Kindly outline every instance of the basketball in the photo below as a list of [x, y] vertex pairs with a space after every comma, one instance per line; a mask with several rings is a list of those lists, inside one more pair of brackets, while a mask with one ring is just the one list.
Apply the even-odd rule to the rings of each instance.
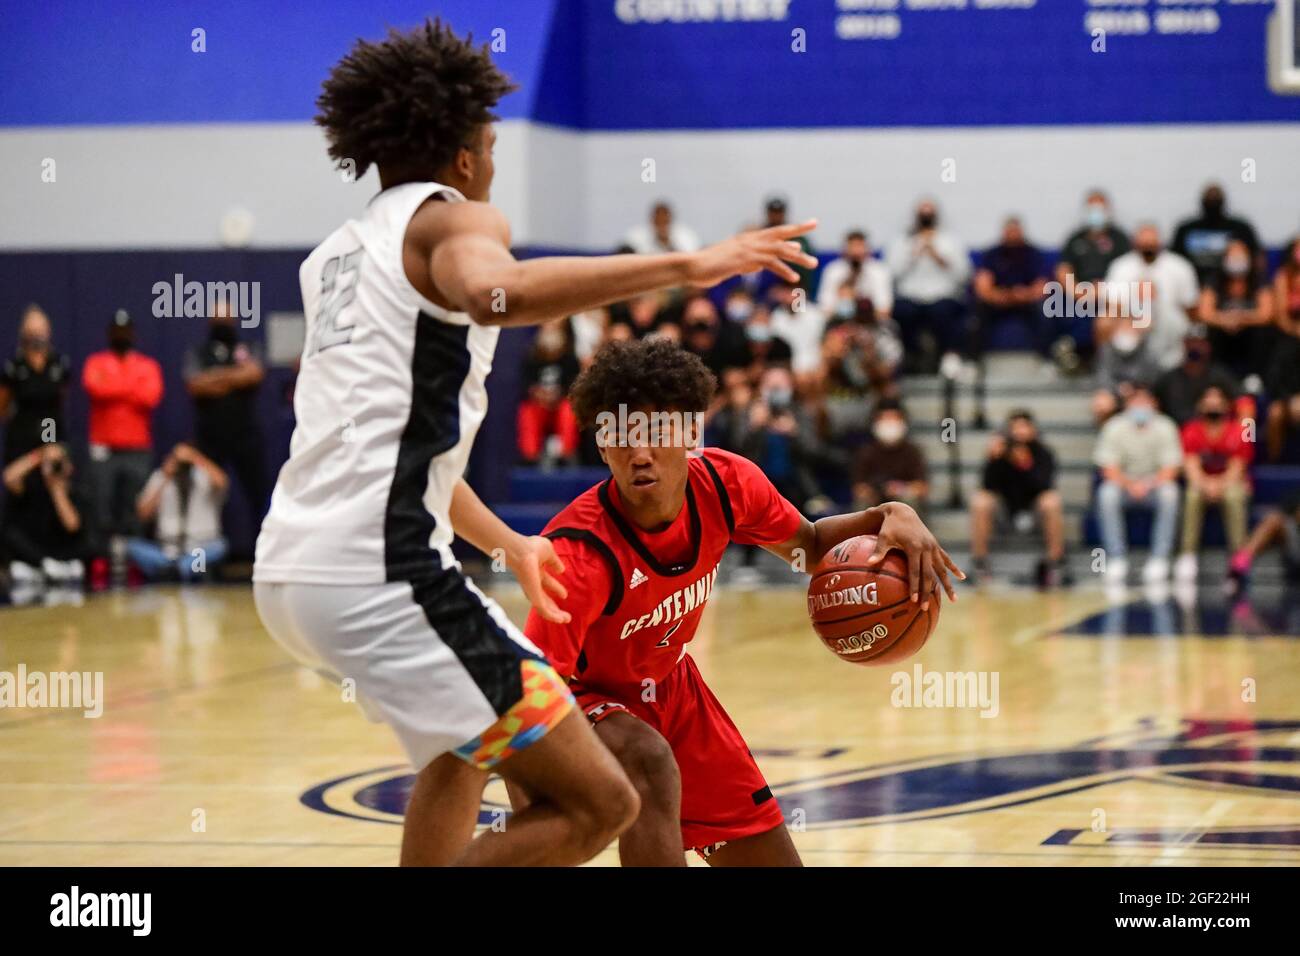
[[808, 589], [808, 613], [814, 629], [828, 649], [840, 659], [856, 664], [877, 665], [899, 662], [914, 655], [925, 644], [937, 624], [941, 602], [936, 592], [927, 611], [910, 599], [907, 565], [902, 553], [891, 550], [877, 566], [868, 568], [867, 560], [875, 550], [877, 538], [873, 535], [863, 535], [845, 540], [828, 551], [814, 571]]

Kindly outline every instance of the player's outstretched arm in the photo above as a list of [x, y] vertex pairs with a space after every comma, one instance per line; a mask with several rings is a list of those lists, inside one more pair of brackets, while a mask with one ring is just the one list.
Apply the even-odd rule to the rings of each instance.
[[660, 289], [683, 285], [709, 287], [733, 276], [766, 268], [794, 283], [799, 280], [790, 263], [812, 269], [818, 262], [792, 240], [815, 229], [816, 220], [742, 233], [696, 252], [637, 255], [550, 257], [518, 261], [509, 252], [509, 230], [503, 215], [489, 204], [457, 203], [439, 209], [429, 270], [434, 284], [445, 298], [479, 324], [516, 326], [542, 323]]
[[923, 608], [928, 608], [929, 598], [921, 593], [921, 583], [937, 577], [952, 602], [957, 598], [949, 574], [964, 580], [965, 575], [940, 545], [937, 539], [911, 507], [901, 502], [889, 502], [863, 511], [824, 517], [815, 522], [804, 519], [794, 538], [768, 549], [790, 562], [798, 554], [806, 557], [805, 565], [810, 569], [820, 561], [824, 554], [841, 541], [860, 535], [877, 535], [877, 546], [867, 563], [873, 565], [882, 560], [890, 550], [899, 550], [905, 555], [909, 571], [909, 584], [913, 602], [920, 601]]

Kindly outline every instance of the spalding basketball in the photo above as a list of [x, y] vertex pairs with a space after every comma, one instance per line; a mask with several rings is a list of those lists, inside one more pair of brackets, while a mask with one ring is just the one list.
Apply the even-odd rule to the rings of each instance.
[[927, 611], [910, 599], [906, 558], [895, 549], [872, 568], [865, 563], [875, 549], [877, 538], [871, 534], [845, 540], [828, 551], [813, 573], [808, 590], [808, 609], [813, 628], [828, 648], [840, 659], [858, 664], [875, 665], [899, 662], [915, 654], [926, 642], [937, 624], [941, 601], [933, 578], [927, 585], [935, 589]]

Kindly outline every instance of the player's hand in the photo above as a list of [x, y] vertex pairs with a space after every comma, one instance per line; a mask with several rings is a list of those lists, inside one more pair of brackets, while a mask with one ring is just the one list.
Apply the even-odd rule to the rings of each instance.
[[799, 282], [799, 276], [788, 263], [793, 263], [806, 268], [814, 268], [818, 265], [816, 258], [804, 252], [801, 246], [791, 240], [813, 231], [818, 223], [815, 219], [798, 224], [789, 224], [744, 232], [692, 254], [687, 267], [687, 283], [699, 287], [710, 287], [731, 277], [766, 269], [792, 283]]
[[913, 602], [920, 601], [922, 609], [928, 609], [932, 587], [928, 587], [925, 594], [921, 593], [921, 582], [929, 584], [933, 578], [938, 580], [952, 602], [958, 598], [949, 576], [950, 572], [963, 580], [966, 576], [945, 551], [934, 536], [911, 507], [900, 502], [891, 502], [882, 506], [885, 516], [877, 536], [876, 549], [866, 562], [869, 567], [883, 560], [890, 550], [900, 550], [906, 557], [909, 575], [909, 586]]
[[539, 536], [521, 537], [506, 553], [507, 565], [517, 578], [529, 601], [544, 619], [553, 623], [566, 624], [571, 620], [571, 615], [559, 607], [554, 598], [562, 600], [567, 597], [567, 590], [556, 576], [563, 573], [564, 567], [549, 539]]

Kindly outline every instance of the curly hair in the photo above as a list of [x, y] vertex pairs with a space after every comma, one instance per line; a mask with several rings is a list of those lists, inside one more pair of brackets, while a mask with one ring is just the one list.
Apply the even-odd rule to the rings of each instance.
[[638, 341], [619, 341], [607, 343], [596, 354], [590, 366], [579, 375], [570, 392], [570, 400], [580, 424], [585, 428], [595, 428], [599, 413], [614, 411], [620, 404], [630, 409], [648, 408], [661, 411], [704, 412], [718, 387], [715, 377], [699, 357], [674, 343], [663, 339], [646, 339]]
[[491, 110], [504, 95], [517, 88], [492, 62], [487, 46], [475, 47], [470, 36], [462, 40], [436, 17], [406, 34], [393, 29], [381, 43], [359, 40], [331, 71], [316, 102], [319, 112], [314, 121], [326, 130], [330, 156], [340, 164], [352, 160], [358, 178], [373, 165], [438, 172], [451, 162], [461, 147], [474, 148], [471, 139], [477, 129], [499, 118]]

